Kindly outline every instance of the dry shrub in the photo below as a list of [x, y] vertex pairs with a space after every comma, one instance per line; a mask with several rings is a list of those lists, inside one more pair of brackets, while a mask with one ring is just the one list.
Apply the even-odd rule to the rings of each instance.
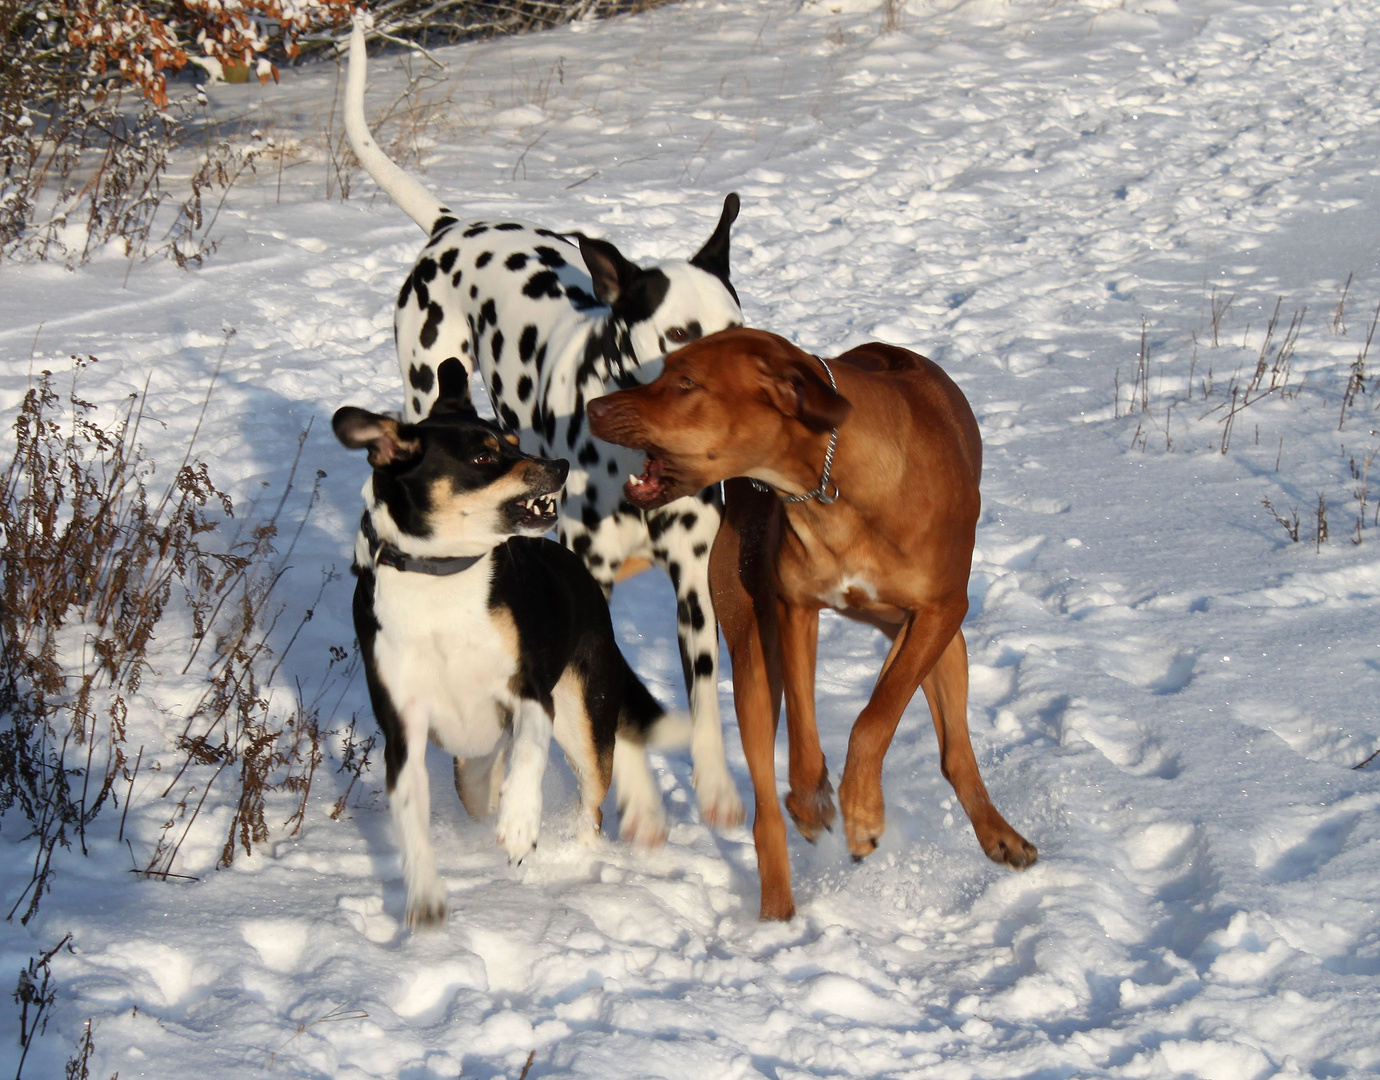
[[[120, 420], [107, 428], [94, 420], [95, 407], [78, 395], [77, 378], [95, 359], [74, 360], [73, 382], [64, 399], [46, 370], [27, 394], [14, 425], [16, 452], [0, 487], [0, 815], [22, 814], [34, 844], [29, 880], [10, 911], [29, 921], [52, 882], [54, 851], [77, 844], [86, 852], [88, 831], [101, 809], [124, 793], [121, 839], [140, 768], [171, 773], [174, 779], [154, 795], [176, 803], [143, 872], [168, 877], [182, 843], [213, 790], [234, 809], [220, 864], [270, 837], [269, 799], [282, 795], [290, 812], [282, 827], [299, 828], [331, 733], [323, 722], [324, 695], [355, 668], [349, 652], [334, 651], [314, 697], [298, 686], [291, 708], [274, 708], [271, 689], [286, 654], [313, 613], [308, 608], [277, 655], [268, 643], [286, 610], [273, 596], [318, 495], [319, 473], [295, 529], [282, 545], [279, 525], [294, 485], [296, 462], [271, 515], [226, 536], [234, 506], [193, 453], [195, 431], [174, 476], [159, 496], [149, 493], [154, 464], [140, 456], [137, 439], [144, 398], [131, 397]], [[131, 710], [166, 721], [174, 706], [160, 711], [158, 691], [163, 678], [195, 672], [200, 661], [204, 688], [167, 744], [131, 747]], [[363, 773], [369, 749], [359, 747], [351, 719], [344, 768]]]

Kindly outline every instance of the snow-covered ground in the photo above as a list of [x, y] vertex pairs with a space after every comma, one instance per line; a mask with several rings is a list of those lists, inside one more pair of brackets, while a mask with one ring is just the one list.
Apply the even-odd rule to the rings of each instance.
[[[438, 51], [447, 71], [413, 126], [427, 183], [469, 211], [606, 234], [635, 259], [688, 254], [709, 234], [726, 191], [742, 194], [732, 265], [749, 321], [828, 355], [874, 337], [912, 347], [940, 361], [971, 397], [988, 448], [969, 619], [974, 747], [997, 806], [1042, 852], [1037, 866], [1015, 875], [986, 861], [942, 776], [923, 700], [912, 704], [885, 766], [889, 829], [877, 854], [855, 867], [840, 837], [791, 842], [799, 916], [788, 925], [760, 925], [750, 831], [717, 835], [698, 823], [686, 756], [656, 759], [673, 826], [661, 852], [573, 842], [574, 781], [553, 764], [542, 847], [517, 871], [449, 795], [447, 763], [433, 759], [434, 833], [452, 912], [443, 932], [408, 935], [377, 761], [364, 797], [338, 822], [324, 814], [342, 784], [327, 762], [305, 829], [215, 872], [227, 809], [210, 807], [175, 868], [196, 882], [143, 881], [103, 816], [91, 857], [68, 853], [37, 918], [0, 931], [0, 971], [12, 972], [70, 932], [76, 949], [53, 958], [58, 998], [23, 1075], [56, 1077], [92, 1018], [92, 1077], [488, 1078], [529, 1077], [1328, 1077], [1380, 1075], [1380, 765], [1351, 769], [1380, 748], [1380, 527], [1355, 531], [1368, 458], [1380, 445], [1374, 394], [1363, 394], [1338, 430], [1343, 394], [1380, 294], [1380, 0], [1109, 0], [910, 2], [893, 31], [872, 0], [693, 0], [630, 18]], [[329, 65], [289, 71], [280, 87], [213, 87], [213, 107], [303, 151], [231, 192], [219, 219], [220, 248], [200, 271], [102, 258], [75, 272], [37, 263], [0, 270], [0, 402], [7, 426], [33, 370], [96, 354], [83, 393], [112, 405], [151, 379], [143, 445], [154, 461], [180, 458], [222, 347], [226, 360], [197, 447], [241, 506], [283, 483], [301, 429], [315, 417], [302, 465], [328, 474], [282, 593], [298, 609], [312, 605], [324, 568], [346, 569], [363, 467], [332, 440], [326, 419], [340, 403], [398, 407], [391, 301], [422, 240], [413, 225], [358, 175], [349, 201], [330, 201], [322, 132], [331, 121], [338, 73]], [[822, 739], [835, 769], [883, 654], [879, 637], [826, 615], [818, 674]], [[633, 664], [665, 698], [681, 695], [670, 584], [649, 573], [617, 590], [614, 619]], [[281, 675], [313, 687], [350, 631], [348, 579], [331, 584]], [[1285, 385], [1241, 409], [1280, 296], [1267, 365], [1280, 364], [1291, 313], [1302, 312]], [[405, 82], [395, 54], [372, 63], [371, 116], [396, 100]], [[137, 786], [129, 831], [148, 842], [168, 811]], [[17, 818], [0, 835], [7, 867], [24, 864]], [[1303, 519], [1295, 544], [1261, 500]], [[16, 1067], [15, 1021], [6, 1021], [0, 1069]], [[730, 729], [730, 765], [745, 796], [748, 776]], [[368, 714], [360, 679], [338, 709]], [[1320, 494], [1331, 538], [1313, 543]], [[24, 875], [6, 874], [6, 910]]]

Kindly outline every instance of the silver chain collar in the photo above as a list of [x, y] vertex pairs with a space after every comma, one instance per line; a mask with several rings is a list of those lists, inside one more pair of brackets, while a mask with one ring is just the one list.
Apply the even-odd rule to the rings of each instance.
[[[796, 504], [817, 500], [823, 505], [832, 505], [839, 497], [839, 488], [830, 480], [838, 438], [838, 430], [836, 426], [831, 432], [819, 485], [812, 491], [799, 495], [776, 493], [781, 502]], [[817, 357], [825, 371], [832, 389], [837, 393], [837, 386], [829, 365], [823, 358]], [[751, 484], [758, 490], [764, 492], [774, 491], [771, 485], [756, 479], [750, 479]], [[832, 495], [828, 492], [832, 486]]]

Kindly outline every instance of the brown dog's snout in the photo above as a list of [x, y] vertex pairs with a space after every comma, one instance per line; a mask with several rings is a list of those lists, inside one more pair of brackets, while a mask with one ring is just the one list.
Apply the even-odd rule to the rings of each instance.
[[627, 446], [636, 445], [635, 440], [640, 428], [640, 419], [630, 391], [617, 391], [588, 402], [585, 409], [591, 432], [598, 438], [617, 444]]

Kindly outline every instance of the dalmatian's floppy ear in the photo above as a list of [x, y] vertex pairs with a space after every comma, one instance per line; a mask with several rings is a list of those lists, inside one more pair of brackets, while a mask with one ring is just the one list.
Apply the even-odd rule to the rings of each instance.
[[730, 276], [729, 264], [730, 228], [739, 214], [740, 202], [737, 193], [730, 193], [726, 196], [720, 219], [712, 235], [696, 255], [689, 260], [690, 264], [718, 277], [727, 284]]
[[333, 430], [341, 443], [349, 449], [368, 449], [368, 462], [373, 467], [405, 463], [415, 457], [420, 451], [422, 441], [414, 436], [405, 435], [403, 429], [395, 418], [369, 412], [361, 408], [346, 406], [336, 412], [332, 421]]
[[601, 303], [612, 306], [621, 298], [630, 292], [637, 278], [642, 272], [638, 266], [624, 257], [612, 243], [580, 235], [579, 242], [581, 254], [592, 279], [594, 295]]
[[456, 415], [469, 419], [479, 419], [471, 398], [469, 373], [458, 357], [449, 357], [437, 367], [438, 400], [433, 404], [429, 416]]

